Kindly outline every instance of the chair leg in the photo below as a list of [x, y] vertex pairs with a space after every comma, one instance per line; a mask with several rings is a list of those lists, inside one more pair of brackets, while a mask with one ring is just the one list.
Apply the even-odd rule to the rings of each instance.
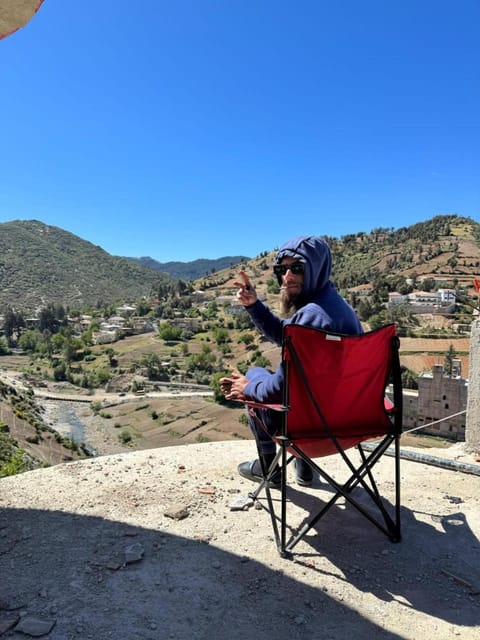
[[[362, 464], [343, 485], [338, 484], [333, 478], [311, 460], [312, 465], [323, 479], [336, 490], [335, 495], [314, 515], [303, 525], [296, 535], [291, 538], [285, 546], [285, 550], [291, 552], [295, 546], [316, 523], [324, 516], [341, 496], [353, 506], [393, 542], [401, 541], [400, 516], [400, 475], [399, 452], [399, 439], [396, 435], [384, 440], [367, 458], [364, 451], [359, 446]], [[393, 439], [395, 443], [396, 456], [394, 473], [395, 477], [395, 515], [393, 519], [386, 509], [382, 498], [379, 492], [371, 469], [376, 464]], [[353, 491], [358, 485], [362, 486], [371, 500], [371, 504], [378, 510], [377, 516], [374, 515], [351, 495]], [[365, 476], [367, 476], [371, 486], [367, 482]], [[379, 519], [381, 514], [383, 521]]]

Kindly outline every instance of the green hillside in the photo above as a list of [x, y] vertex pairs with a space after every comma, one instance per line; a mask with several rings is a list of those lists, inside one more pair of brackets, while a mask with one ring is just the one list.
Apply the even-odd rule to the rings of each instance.
[[59, 228], [34, 220], [6, 222], [0, 225], [0, 310], [10, 305], [19, 310], [32, 312], [49, 303], [60, 304], [74, 308], [109, 304], [119, 301], [134, 300], [149, 294], [152, 288], [170, 279], [167, 275], [124, 258], [114, 257], [99, 247]]

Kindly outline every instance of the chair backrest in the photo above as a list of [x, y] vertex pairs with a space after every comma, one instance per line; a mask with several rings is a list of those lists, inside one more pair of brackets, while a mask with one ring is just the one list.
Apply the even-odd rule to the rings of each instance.
[[[286, 417], [287, 434], [294, 440], [308, 441], [308, 455], [316, 458], [337, 451], [332, 436], [346, 449], [366, 439], [380, 436], [401, 429], [401, 387], [398, 354], [398, 341], [395, 325], [391, 324], [360, 335], [347, 336], [292, 324], [285, 326], [282, 354], [286, 378], [284, 402], [290, 409]], [[393, 381], [395, 386], [395, 404], [389, 409], [385, 403], [385, 392], [387, 384]]]

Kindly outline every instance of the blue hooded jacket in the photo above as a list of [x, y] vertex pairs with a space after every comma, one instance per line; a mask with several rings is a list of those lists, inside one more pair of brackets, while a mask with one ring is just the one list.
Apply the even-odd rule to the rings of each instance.
[[[352, 308], [337, 291], [330, 281], [332, 262], [330, 250], [327, 244], [322, 238], [314, 236], [301, 236], [288, 241], [279, 249], [274, 263], [279, 264], [285, 256], [292, 257], [304, 263], [304, 279], [301, 297], [296, 311], [289, 319], [283, 319], [272, 313], [264, 303], [258, 300], [251, 306], [246, 308], [253, 322], [266, 338], [281, 346], [284, 325], [292, 323], [339, 333], [354, 335], [362, 333], [361, 323]], [[274, 373], [259, 367], [249, 370], [246, 375], [249, 382], [244, 392], [247, 398], [262, 402], [274, 403], [281, 402], [284, 378], [281, 364]]]

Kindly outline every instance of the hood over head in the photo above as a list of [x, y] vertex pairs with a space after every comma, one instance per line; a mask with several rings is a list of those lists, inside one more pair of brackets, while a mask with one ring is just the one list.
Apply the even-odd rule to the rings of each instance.
[[329, 282], [332, 265], [331, 253], [328, 244], [321, 238], [317, 236], [301, 236], [289, 240], [280, 247], [275, 259], [275, 264], [279, 264], [285, 256], [291, 257], [305, 264], [302, 297], [308, 299], [314, 294], [325, 287]]

